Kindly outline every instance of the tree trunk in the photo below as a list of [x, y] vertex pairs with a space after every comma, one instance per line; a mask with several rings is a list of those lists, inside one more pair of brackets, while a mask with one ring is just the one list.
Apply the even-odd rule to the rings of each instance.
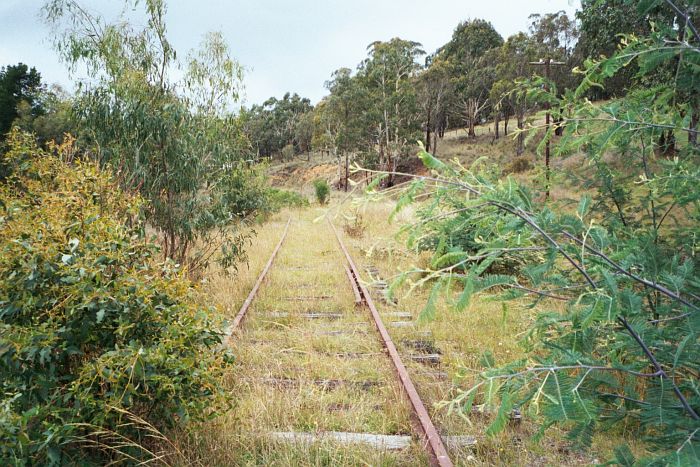
[[[520, 131], [518, 134], [516, 146], [516, 155], [521, 156], [524, 151], [524, 132]], [[517, 126], [519, 130], [524, 130], [524, 114], [517, 114]]]
[[494, 129], [495, 133], [494, 138], [495, 140], [499, 139], [500, 135], [499, 133], [500, 119], [500, 114], [496, 113], [494, 120]]
[[659, 148], [662, 155], [667, 156], [672, 156], [675, 152], [675, 135], [672, 129], [668, 131], [664, 131], [659, 138]]
[[349, 167], [349, 154], [350, 153], [346, 152], [345, 157], [345, 176], [344, 191], [347, 192], [348, 190]]
[[508, 134], [508, 127], [509, 119], [510, 117], [508, 113], [505, 113], [504, 118], [504, 136], [507, 136]]
[[690, 123], [690, 130], [688, 134], [688, 142], [690, 146], [697, 148], [698, 146], [698, 128], [700, 121], [700, 109], [694, 108], [692, 112]]
[[337, 165], [337, 175], [338, 179], [336, 187], [339, 189], [342, 181], [342, 155], [338, 152], [337, 148], [334, 148], [334, 155], [336, 159]]

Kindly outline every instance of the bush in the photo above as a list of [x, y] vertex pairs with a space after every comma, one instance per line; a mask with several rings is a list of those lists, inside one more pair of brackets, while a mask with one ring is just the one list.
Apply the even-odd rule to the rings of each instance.
[[73, 167], [38, 149], [31, 136], [12, 132], [7, 151], [2, 160], [7, 172], [0, 185], [0, 395], [0, 457], [11, 464], [24, 465], [106, 463], [131, 456], [137, 460], [147, 457], [143, 448], [153, 437], [153, 431], [204, 418], [227, 403], [218, 379], [231, 360], [226, 353], [212, 350], [221, 347], [222, 337], [208, 310], [198, 305], [196, 291], [172, 262], [158, 263], [159, 250], [144, 238], [140, 199], [121, 192], [110, 176], [91, 163], [77, 161]]
[[326, 204], [329, 198], [330, 188], [326, 180], [318, 179], [313, 182], [316, 196], [318, 202], [322, 205]]
[[[585, 147], [586, 170], [580, 174], [580, 198], [575, 210], [570, 200], [537, 202], [526, 187], [509, 178], [499, 180], [444, 163], [424, 151], [419, 155], [438, 183], [415, 180], [398, 203], [398, 208], [410, 202], [422, 202], [421, 221], [408, 228], [412, 241], [419, 242], [434, 231], [445, 233], [433, 249], [444, 254], [432, 263], [435, 282], [423, 312], [429, 317], [442, 290], [451, 301], [458, 282], [462, 293], [452, 302], [457, 310], [465, 310], [473, 293], [500, 290], [503, 298], [532, 297], [531, 306], [539, 308], [539, 316], [523, 334], [526, 353], [522, 358], [483, 370], [472, 387], [458, 393], [450, 409], [469, 413], [474, 403], [494, 406], [500, 398], [500, 409], [485, 433], [493, 436], [507, 427], [508, 415], [514, 408], [541, 423], [540, 437], [551, 426], [563, 428], [575, 448], [591, 447], [597, 434], [624, 433], [624, 440], [643, 441], [647, 450], [639, 460], [626, 443], [616, 447], [610, 465], [700, 465], [700, 411], [699, 370], [700, 288], [697, 240], [700, 224], [700, 151], [690, 127], [686, 96], [697, 92], [698, 68], [678, 64], [700, 63], [699, 37], [668, 52], [666, 45], [677, 40], [677, 29], [668, 23], [648, 38], [627, 37], [623, 47], [611, 57], [586, 61], [585, 75], [575, 92], [552, 91], [540, 97], [554, 109], [565, 109], [564, 134], [555, 147], [555, 155], [577, 154]], [[584, 97], [634, 60], [639, 66], [638, 80], [624, 96], [596, 106]], [[523, 264], [519, 274], [489, 274], [486, 268], [507, 255], [539, 255]], [[688, 144], [678, 145], [679, 155], [672, 160], [656, 157], [666, 149], [669, 135], [688, 135]], [[528, 83], [527, 93], [543, 93], [541, 82]], [[491, 228], [470, 238], [463, 233], [486, 228]], [[481, 263], [465, 268], [457, 268], [479, 258]]]
[[269, 210], [275, 212], [287, 207], [293, 208], [310, 206], [308, 200], [298, 192], [274, 188], [270, 188], [267, 193], [268, 198]]
[[363, 218], [362, 214], [360, 212], [356, 211], [351, 219], [346, 219], [344, 226], [344, 230], [347, 235], [353, 238], [362, 238], [364, 235], [366, 229], [366, 225]]
[[295, 150], [293, 145], [292, 144], [288, 144], [283, 147], [281, 151], [282, 159], [285, 161], [292, 161], [295, 155]]
[[504, 173], [508, 174], [513, 173], [520, 173], [528, 171], [532, 169], [533, 165], [527, 157], [522, 156], [514, 158], [504, 169]]

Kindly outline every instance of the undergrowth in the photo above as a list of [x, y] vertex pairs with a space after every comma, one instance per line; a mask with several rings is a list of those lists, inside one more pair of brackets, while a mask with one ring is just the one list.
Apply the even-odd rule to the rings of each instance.
[[6, 465], [103, 464], [126, 459], [136, 462], [164, 455], [162, 430], [206, 417], [229, 405], [218, 383], [230, 360], [229, 355], [213, 350], [221, 344], [221, 334], [210, 310], [199, 305], [197, 291], [173, 262], [159, 262], [159, 249], [145, 237], [141, 199], [121, 192], [110, 175], [92, 163], [76, 160], [71, 165], [37, 148], [33, 136], [14, 132], [9, 136], [9, 150], [2, 158], [4, 178], [0, 184], [0, 369], [0, 457]]

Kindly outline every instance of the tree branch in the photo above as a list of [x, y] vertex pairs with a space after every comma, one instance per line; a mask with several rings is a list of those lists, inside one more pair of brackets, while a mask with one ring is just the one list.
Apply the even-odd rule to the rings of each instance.
[[660, 365], [651, 351], [639, 335], [631, 326], [625, 317], [620, 316], [618, 319], [643, 350], [643, 351], [661, 377], [666, 379], [671, 383], [674, 392], [680, 401], [684, 408], [694, 420], [700, 420], [700, 416], [695, 411], [689, 404], [687, 400], [676, 384], [674, 380], [670, 378]]

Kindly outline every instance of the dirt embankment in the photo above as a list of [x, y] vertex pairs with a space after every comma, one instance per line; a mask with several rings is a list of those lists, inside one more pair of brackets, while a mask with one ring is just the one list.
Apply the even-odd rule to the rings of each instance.
[[273, 186], [282, 187], [299, 187], [311, 184], [315, 179], [324, 179], [330, 182], [337, 180], [338, 176], [338, 168], [336, 164], [329, 162], [319, 162], [296, 161], [271, 167], [269, 174], [270, 180]]
[[[320, 160], [314, 157], [309, 161], [301, 159], [290, 162], [278, 164], [271, 166], [269, 172], [269, 178], [272, 185], [278, 187], [302, 189], [311, 185], [315, 179], [324, 179], [335, 188], [342, 188], [344, 173], [344, 167], [339, 168], [336, 162], [328, 159]], [[422, 175], [428, 173], [418, 157], [412, 156], [403, 160], [396, 170], [400, 172], [409, 174]], [[356, 182], [368, 181], [371, 177], [366, 173], [361, 173], [350, 174], [350, 178]], [[398, 176], [393, 178], [395, 183], [405, 181], [408, 177]]]

